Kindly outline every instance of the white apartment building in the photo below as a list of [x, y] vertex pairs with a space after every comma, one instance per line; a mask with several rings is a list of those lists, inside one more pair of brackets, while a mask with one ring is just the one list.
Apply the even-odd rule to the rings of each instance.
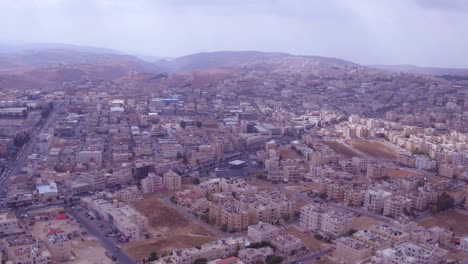
[[385, 200], [384, 203], [383, 214], [386, 215], [391, 216], [398, 217], [404, 214], [404, 212], [409, 212], [411, 209], [412, 204], [412, 200], [401, 195], [396, 195], [398, 196], [393, 196]]

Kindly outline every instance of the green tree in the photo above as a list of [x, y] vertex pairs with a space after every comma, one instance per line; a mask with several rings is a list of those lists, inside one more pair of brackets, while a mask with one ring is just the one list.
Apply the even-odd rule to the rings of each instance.
[[438, 198], [435, 205], [436, 205], [437, 209], [438, 212], [446, 210], [454, 207], [454, 198], [446, 193], [447, 192], [443, 192]]
[[181, 121], [179, 124], [182, 129], [185, 129], [186, 125], [186, 122], [185, 121]]
[[198, 178], [194, 178], [193, 180], [193, 184], [196, 185], [200, 184], [200, 179]]
[[182, 154], [179, 152], [177, 152], [176, 159], [178, 160], [182, 159]]
[[225, 232], [229, 231], [228, 230], [227, 224], [223, 224], [222, 226], [221, 224], [221, 231]]
[[198, 258], [200, 259], [196, 259], [194, 262], [194, 264], [205, 264], [209, 261], [205, 258]]
[[157, 253], [153, 251], [154, 252], [151, 252], [149, 257], [149, 261], [154, 261], [158, 259], [158, 257]]
[[281, 264], [283, 262], [283, 258], [280, 256], [275, 255], [271, 254], [273, 255], [268, 255], [265, 260], [266, 264]]
[[199, 129], [202, 127], [202, 123], [200, 121], [196, 121], [195, 124]]

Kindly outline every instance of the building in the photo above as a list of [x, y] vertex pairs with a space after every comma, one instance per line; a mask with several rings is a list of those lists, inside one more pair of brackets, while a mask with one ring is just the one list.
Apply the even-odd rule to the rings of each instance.
[[406, 241], [397, 244], [393, 247], [381, 250], [377, 252], [375, 259], [375, 263], [388, 264], [400, 263], [417, 264], [435, 264], [442, 263], [445, 261], [448, 251], [437, 246], [424, 246], [413, 243], [413, 242]]
[[71, 245], [71, 241], [66, 235], [64, 231], [60, 229], [55, 229], [49, 231], [47, 235], [47, 246], [52, 256], [52, 259], [58, 262], [68, 261], [72, 256]]
[[246, 264], [250, 264], [265, 263], [266, 257], [269, 255], [274, 254], [274, 250], [270, 247], [263, 247], [258, 249], [254, 248], [245, 248], [239, 251], [238, 253], [238, 257]]
[[163, 178], [153, 173], [149, 173], [147, 177], [141, 180], [141, 182], [142, 190], [143, 194], [150, 194], [161, 190], [164, 188], [163, 179]]
[[283, 235], [280, 235], [271, 240], [271, 244], [276, 248], [276, 252], [286, 257], [293, 256], [300, 253], [304, 248], [304, 247], [301, 240], [291, 235], [287, 234]]
[[389, 216], [398, 217], [402, 215], [406, 212], [410, 212], [411, 210], [412, 204], [412, 200], [403, 196], [399, 195], [395, 196], [393, 196], [389, 198], [384, 201], [383, 212], [384, 215]]
[[76, 161], [77, 165], [87, 166], [94, 167], [101, 167], [102, 163], [102, 151], [81, 151], [77, 154]]
[[248, 226], [248, 236], [251, 242], [256, 243], [266, 241], [270, 241], [274, 238], [279, 235], [279, 233], [280, 229], [268, 223], [259, 222], [258, 224]]
[[168, 191], [180, 191], [181, 189], [181, 176], [174, 172], [175, 171], [169, 170], [171, 171], [168, 171], [163, 174], [163, 179], [164, 185]]
[[385, 201], [385, 200], [389, 199], [392, 195], [392, 193], [381, 190], [376, 190], [370, 189], [368, 190], [367, 190], [364, 196], [363, 207], [366, 210], [370, 212], [382, 214]]
[[164, 258], [160, 259], [157, 263], [167, 263], [188, 264], [192, 264], [198, 259], [205, 259], [211, 261], [216, 259], [220, 259], [228, 257], [235, 253], [237, 250], [241, 250], [245, 248], [245, 240], [242, 238], [224, 238], [208, 243], [196, 248], [180, 249], [173, 250], [172, 255], [168, 257], [176, 261], [174, 262], [163, 262]]
[[343, 237], [335, 240], [336, 248], [334, 253], [334, 257], [341, 263], [346, 264], [351, 264], [358, 263], [370, 257], [372, 253], [371, 247], [367, 244], [353, 238], [349, 237]]
[[4, 213], [0, 214], [0, 237], [2, 236], [16, 234], [24, 232], [24, 230], [18, 221], [15, 214], [13, 213]]
[[107, 221], [126, 237], [130, 241], [134, 241], [139, 240], [144, 238], [145, 232], [148, 226], [147, 218], [131, 207], [127, 205], [114, 204], [108, 201], [100, 199], [91, 201], [91, 207], [98, 212], [103, 219]]
[[9, 261], [14, 264], [22, 264], [26, 263], [31, 264], [47, 264], [52, 263], [52, 259], [50, 251], [43, 247], [39, 243], [32, 235], [28, 234], [22, 234], [20, 235], [16, 235], [5, 238], [3, 240], [5, 246], [5, 250]]
[[345, 213], [336, 211], [328, 207], [320, 205], [313, 204], [309, 204], [302, 207], [300, 217], [300, 227], [306, 230], [311, 230], [320, 232], [327, 236], [336, 237], [348, 234], [351, 229], [352, 224], [353, 220], [353, 215], [349, 213]]

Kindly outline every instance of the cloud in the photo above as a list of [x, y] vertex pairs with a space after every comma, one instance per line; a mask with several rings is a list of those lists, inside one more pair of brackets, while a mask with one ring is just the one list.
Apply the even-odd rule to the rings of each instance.
[[108, 47], [134, 53], [167, 56], [175, 56], [204, 51], [227, 50], [250, 50], [275, 51], [336, 57], [352, 60], [359, 63], [408, 64], [454, 67], [468, 67], [468, 63], [464, 58], [468, 57], [468, 36], [462, 34], [468, 27], [468, 17], [465, 13], [468, 1], [456, 0], [447, 1], [425, 0], [265, 0], [50, 0], [16, 0], [0, 2], [0, 34], [4, 40], [28, 42], [57, 42]]

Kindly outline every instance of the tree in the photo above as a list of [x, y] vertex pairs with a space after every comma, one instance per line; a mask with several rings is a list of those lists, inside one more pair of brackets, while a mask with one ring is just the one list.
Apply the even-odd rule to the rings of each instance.
[[273, 255], [268, 255], [265, 260], [266, 264], [278, 264], [282, 263], [283, 259], [281, 256], [274, 255], [272, 254]]
[[449, 195], [445, 192], [443, 192], [438, 198], [436, 202], [437, 211], [440, 212], [454, 207], [454, 198]]
[[286, 222], [290, 220], [290, 215], [288, 214], [284, 214], [282, 217], [282, 219]]
[[154, 261], [158, 259], [157, 253], [153, 251], [154, 252], [151, 252], [149, 257], [149, 261]]
[[179, 152], [177, 152], [176, 159], [178, 160], [182, 159], [182, 154]]
[[194, 262], [194, 264], [205, 264], [209, 261], [205, 258], [198, 258], [200, 259], [196, 259]]
[[196, 185], [200, 184], [200, 179], [198, 178], [194, 178], [193, 180], [193, 184]]
[[182, 129], [185, 129], [186, 125], [186, 122], [185, 121], [181, 121], [179, 124]]
[[221, 226], [221, 231], [226, 232], [228, 231], [228, 228], [226, 223], [222, 225]]
[[195, 124], [199, 129], [202, 127], [202, 123], [200, 121], [196, 121]]

